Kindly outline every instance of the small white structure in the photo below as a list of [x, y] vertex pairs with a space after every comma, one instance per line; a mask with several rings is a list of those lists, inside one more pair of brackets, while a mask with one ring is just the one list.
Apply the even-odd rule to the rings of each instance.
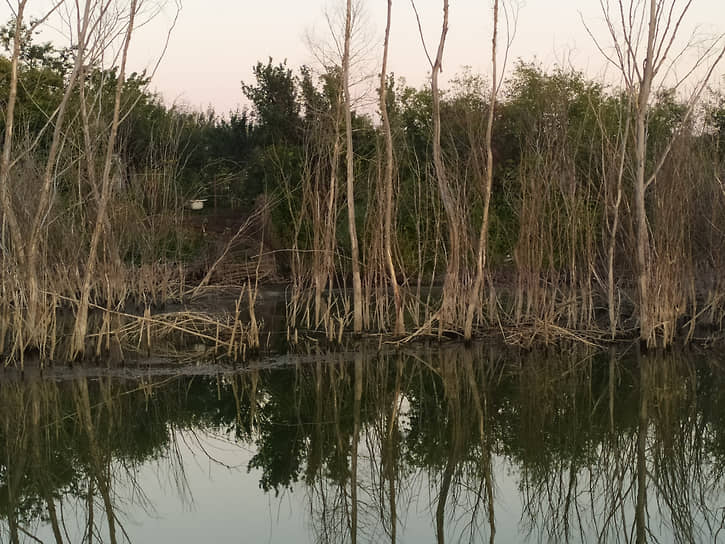
[[204, 203], [208, 200], [206, 199], [194, 199], [189, 201], [188, 202], [187, 207], [191, 209], [192, 210], [199, 210], [203, 209], [204, 205]]

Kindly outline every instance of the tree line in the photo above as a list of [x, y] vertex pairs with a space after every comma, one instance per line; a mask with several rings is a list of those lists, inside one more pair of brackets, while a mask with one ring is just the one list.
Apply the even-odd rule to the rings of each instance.
[[[723, 267], [725, 98], [715, 83], [724, 50], [718, 38], [706, 43], [694, 63], [704, 74], [686, 94], [682, 80], [667, 86], [664, 75], [679, 56], [671, 49], [688, 8], [673, 2], [633, 2], [630, 11], [648, 23], [639, 27], [605, 9], [611, 48], [596, 42], [621, 74], [621, 84], [604, 84], [568, 67], [547, 69], [534, 62], [503, 63], [511, 37], [499, 33], [499, 18], [510, 17], [510, 5], [492, 1], [491, 72], [484, 76], [465, 70], [443, 90], [438, 81], [448, 33], [448, 1], [444, 0], [440, 39], [435, 49], [423, 43], [431, 68], [430, 86], [415, 88], [386, 70], [393, 8], [389, 0], [375, 109], [358, 105], [354, 88], [355, 26], [360, 5], [346, 1], [336, 52], [322, 66], [294, 68], [270, 58], [255, 65], [253, 80], [240, 84], [249, 108], [222, 114], [167, 105], [149, 89], [150, 75], [127, 72], [126, 60], [142, 0], [123, 7], [101, 0], [75, 5], [75, 20], [64, 19], [78, 42], [68, 49], [34, 42], [34, 32], [65, 3], [59, 0], [40, 20], [23, 17], [27, 0], [18, 0], [15, 16], [0, 33], [7, 54], [0, 59], [0, 99], [3, 103], [1, 160], [3, 330], [13, 330], [11, 348], [45, 345], [57, 308], [72, 308], [75, 355], [85, 350], [89, 307], [121, 308], [127, 300], [183, 299], [186, 267], [199, 255], [201, 241], [185, 227], [183, 207], [188, 198], [208, 198], [213, 208], [235, 208], [242, 216], [263, 205], [268, 218], [262, 252], [275, 253], [280, 273], [290, 285], [287, 314], [289, 329], [317, 329], [333, 339], [346, 330], [388, 332], [397, 335], [460, 335], [467, 339], [486, 330], [502, 330], [508, 340], [525, 342], [571, 337], [586, 340], [634, 336], [651, 345], [694, 339], [702, 326], [719, 328], [725, 313], [725, 291], [719, 272]], [[161, 278], [178, 280], [176, 289], [159, 288]]]

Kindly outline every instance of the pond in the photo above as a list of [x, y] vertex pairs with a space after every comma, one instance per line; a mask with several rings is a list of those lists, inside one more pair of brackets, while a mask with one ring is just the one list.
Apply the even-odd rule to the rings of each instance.
[[600, 351], [580, 346], [552, 352], [520, 352], [482, 343], [469, 347], [434, 344], [394, 350], [363, 348], [354, 353], [325, 353], [314, 349], [242, 368], [195, 366], [88, 371], [56, 370], [24, 378], [8, 370], [0, 380], [0, 539], [4, 542], [397, 542], [714, 542], [725, 537], [725, 358], [707, 350], [640, 355], [632, 349]]

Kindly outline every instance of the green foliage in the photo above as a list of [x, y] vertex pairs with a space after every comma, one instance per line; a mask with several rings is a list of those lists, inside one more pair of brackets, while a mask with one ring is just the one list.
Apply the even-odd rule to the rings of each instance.
[[300, 142], [300, 105], [298, 99], [297, 83], [290, 69], [286, 67], [286, 62], [274, 65], [271, 56], [266, 65], [259, 61], [253, 69], [257, 84], [241, 84], [244, 95], [252, 102], [256, 133], [259, 144], [263, 146], [286, 143], [291, 144]]
[[[341, 71], [332, 65], [319, 74], [304, 65], [297, 71], [270, 58], [253, 66], [254, 81], [241, 83], [242, 94], [249, 102], [249, 109], [223, 113], [170, 106], [148, 89], [149, 79], [146, 73], [132, 73], [125, 81], [122, 94], [122, 121], [114, 155], [125, 177], [146, 185], [154, 175], [170, 180], [174, 195], [154, 200], [139, 186], [136, 202], [148, 215], [192, 197], [208, 198], [211, 205], [251, 210], [260, 201], [272, 202], [270, 238], [278, 247], [311, 249], [311, 219], [305, 216], [298, 234], [294, 222], [303, 213], [302, 185], [317, 175], [315, 191], [325, 191], [330, 178], [345, 179], [344, 141], [341, 137]], [[540, 213], [537, 233], [548, 224], [552, 238], [546, 267], [561, 268], [575, 246], [600, 244], [607, 214], [602, 198], [607, 192], [607, 151], [620, 134], [631, 102], [621, 90], [607, 88], [575, 71], [559, 68], [546, 71], [540, 65], [519, 61], [506, 81], [496, 105], [493, 135], [494, 173], [490, 213], [489, 264], [499, 265], [512, 254], [523, 236], [522, 210], [532, 188], [547, 198], [532, 198]], [[431, 271], [435, 258], [429, 249], [438, 245], [445, 227], [431, 161], [432, 99], [430, 88], [413, 88], [391, 74], [385, 88], [394, 145], [397, 253], [406, 272]], [[481, 182], [486, 165], [482, 143], [489, 106], [489, 81], [465, 69], [441, 97], [443, 157], [467, 215], [469, 241], [474, 238], [483, 216]], [[38, 163], [42, 162], [53, 128], [49, 120], [65, 90], [74, 51], [36, 43], [25, 27], [20, 60], [17, 107], [18, 147], [38, 137]], [[370, 112], [356, 111], [352, 115], [356, 173], [355, 194], [358, 226], [364, 239], [374, 240], [380, 211], [379, 190], [383, 143], [379, 119]], [[663, 89], [653, 99], [648, 120], [649, 168], [680, 130], [687, 106], [674, 90]], [[57, 181], [58, 197], [67, 207], [90, 194], [77, 179], [76, 171], [86, 160], [79, 115], [66, 119], [68, 141]], [[94, 110], [90, 113], [100, 129], [110, 123], [118, 69], [89, 66], [80, 85]], [[700, 126], [699, 149], [725, 158], [725, 100], [715, 93], [705, 112], [691, 119], [683, 132], [694, 135]], [[162, 259], [169, 255], [193, 255], [198, 249], [195, 241], [158, 237], [154, 255]], [[337, 246], [344, 254], [350, 245], [341, 197], [336, 207]], [[7, 103], [11, 62], [0, 56], [0, 103]], [[0, 43], [8, 50], [13, 45], [14, 22], [0, 28]], [[339, 164], [330, 165], [334, 138], [338, 137]], [[80, 110], [80, 86], [71, 97], [71, 111]], [[128, 261], [137, 262], [142, 252], [129, 243]], [[104, 139], [99, 137], [94, 160], [105, 156]], [[630, 190], [631, 172], [625, 168], [625, 193]]]
[[[21, 26], [20, 63], [25, 67], [37, 70], [44, 69], [65, 76], [71, 70], [74, 53], [73, 48], [58, 48], [50, 42], [39, 44], [35, 43], [33, 34], [24, 22]], [[12, 52], [16, 30], [16, 19], [11, 18], [4, 26], [0, 27], [0, 44], [7, 53]]]

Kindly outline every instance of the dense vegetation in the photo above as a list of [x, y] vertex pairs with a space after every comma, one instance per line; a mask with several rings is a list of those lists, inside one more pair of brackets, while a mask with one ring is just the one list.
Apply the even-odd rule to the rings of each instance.
[[[642, 110], [631, 87], [606, 86], [578, 72], [519, 61], [494, 93], [485, 77], [464, 71], [447, 90], [413, 88], [383, 71], [380, 112], [350, 106], [349, 58], [318, 71], [306, 66], [296, 69], [270, 59], [254, 66], [254, 81], [242, 82], [239, 94], [250, 106], [240, 112], [198, 112], [166, 104], [149, 90], [147, 74], [126, 74], [126, 50], [132, 38], [134, 1], [118, 33], [122, 55], [116, 67], [102, 67], [104, 44], [89, 39], [70, 50], [33, 42], [33, 31], [20, 16], [1, 30], [7, 56], [0, 58], [3, 152], [0, 174], [2, 202], [2, 349], [15, 354], [34, 347], [46, 355], [58, 308], [71, 309], [75, 317], [69, 356], [78, 356], [87, 348], [89, 307], [120, 312], [131, 302], [144, 306], [184, 299], [190, 289], [215, 281], [211, 271], [227, 258], [245, 227], [259, 227], [242, 242], [256, 250], [244, 253], [272, 258], [275, 277], [290, 284], [287, 327], [321, 330], [332, 340], [345, 330], [424, 334], [500, 330], [512, 341], [551, 340], [565, 335], [587, 340], [638, 334], [648, 344], [670, 344], [675, 338], [694, 339], [699, 326], [720, 328], [725, 314], [725, 285], [719, 272], [725, 265], [725, 98], [717, 89], [687, 96], [662, 86], [646, 101], [646, 131], [636, 124]], [[205, 198], [211, 215], [230, 209], [247, 223], [220, 248], [209, 244], [183, 208], [191, 199]], [[233, 281], [257, 284], [260, 267], [253, 264]]]

